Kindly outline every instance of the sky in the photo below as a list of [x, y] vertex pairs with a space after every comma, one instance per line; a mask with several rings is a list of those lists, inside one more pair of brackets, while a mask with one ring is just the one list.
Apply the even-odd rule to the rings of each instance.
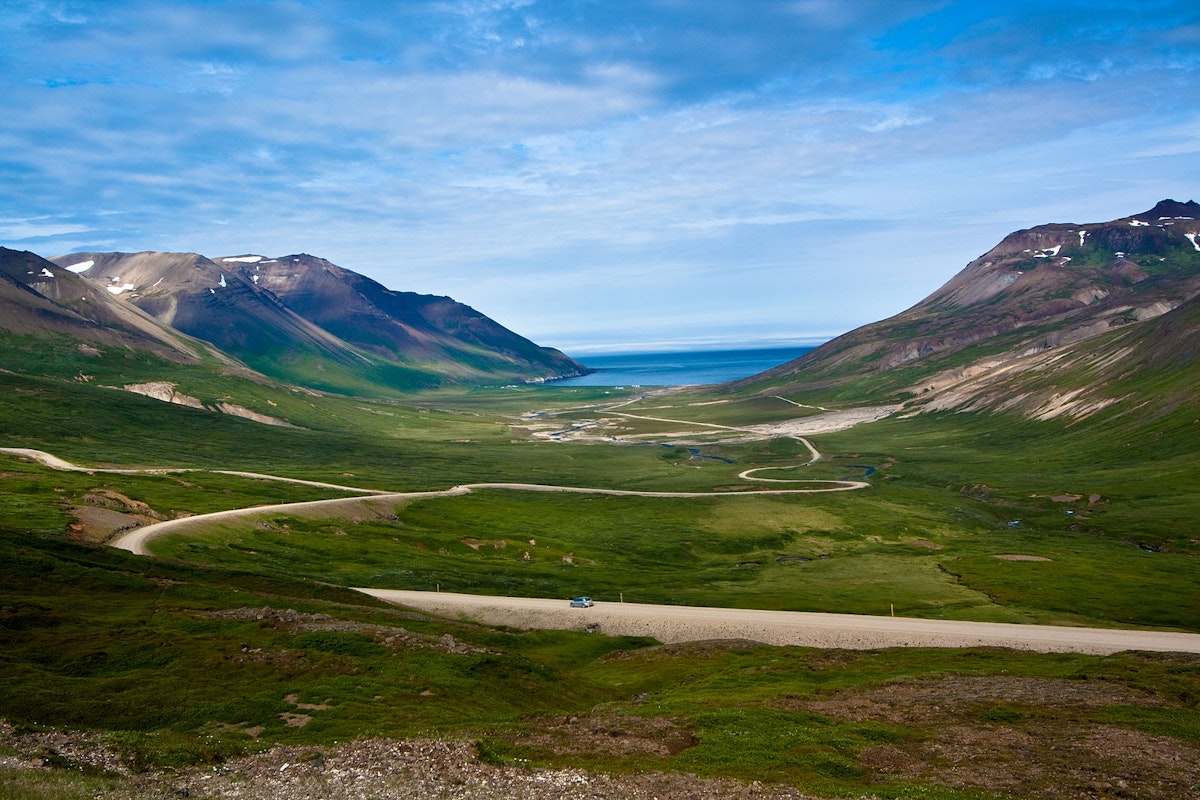
[[311, 254], [372, 277], [391, 289], [452, 296], [532, 340], [572, 354], [814, 344], [911, 307], [1012, 231], [1050, 222], [1102, 222], [1148, 210], [1161, 199], [1200, 199], [1200, 4], [1194, 0], [981, 2], [922, 0], [368, 0], [0, 2], [0, 245], [50, 256], [87, 251], [190, 251], [210, 256]]

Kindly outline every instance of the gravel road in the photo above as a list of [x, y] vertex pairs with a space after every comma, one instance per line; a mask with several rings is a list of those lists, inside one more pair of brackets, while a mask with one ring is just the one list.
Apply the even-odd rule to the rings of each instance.
[[[1128, 650], [1200, 653], [1200, 634], [955, 621], [906, 618], [620, 603], [604, 603], [589, 609], [569, 609], [566, 600], [494, 597], [363, 588], [359, 590], [392, 602], [451, 617], [467, 616], [484, 623], [529, 628], [582, 629], [593, 623], [608, 634], [650, 636], [664, 643], [717, 639], [748, 639], [769, 644], [854, 649], [889, 647], [959, 647], [992, 646], [1043, 652], [1072, 652], [1106, 654]], [[108, 544], [141, 555], [149, 555], [145, 544], [154, 536], [200, 529], [212, 523], [276, 512], [349, 517], [378, 514], [388, 507], [412, 498], [461, 495], [483, 488], [661, 497], [730, 496], [852, 490], [869, 486], [866, 482], [830, 481], [820, 489], [775, 489], [728, 493], [654, 492], [521, 484], [485, 483], [457, 486], [444, 491], [388, 493], [359, 489], [371, 496], [238, 509], [161, 522], [127, 532]], [[55, 469], [72, 470], [84, 469], [42, 451], [0, 447], [1, 452], [35, 459]], [[101, 470], [128, 473], [149, 473], [157, 470]], [[256, 474], [258, 478], [279, 479]]]
[[395, 506], [408, 499], [458, 495], [467, 493], [465, 489], [457, 488], [445, 491], [432, 492], [376, 494], [368, 497], [355, 497], [249, 507], [197, 515], [155, 523], [126, 532], [107, 543], [113, 547], [126, 550], [136, 555], [151, 555], [146, 545], [151, 539], [168, 534], [181, 534], [204, 531], [216, 523], [250, 519], [258, 516], [280, 513], [299, 516], [332, 517], [351, 520], [394, 513]]
[[453, 618], [465, 617], [487, 624], [524, 628], [581, 629], [597, 623], [601, 632], [613, 635], [650, 636], [664, 643], [720, 639], [746, 639], [774, 645], [793, 645], [826, 648], [867, 649], [890, 647], [1002, 647], [1040, 652], [1066, 652], [1106, 654], [1128, 650], [1200, 653], [1200, 634], [1152, 631], [973, 622], [895, 617], [602, 602], [588, 609], [570, 608], [567, 600], [481, 596], [438, 592], [424, 592], [359, 588], [363, 592], [386, 601]]

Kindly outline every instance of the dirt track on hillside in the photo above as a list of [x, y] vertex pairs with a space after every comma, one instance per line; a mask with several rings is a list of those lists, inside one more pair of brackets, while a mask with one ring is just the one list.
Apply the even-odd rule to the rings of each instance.
[[[1127, 650], [1200, 652], [1200, 634], [1075, 628], [885, 617], [614, 603], [605, 603], [590, 609], [570, 609], [565, 601], [367, 589], [360, 590], [379, 598], [451, 617], [467, 616], [485, 623], [524, 628], [582, 628], [594, 623], [607, 634], [648, 636], [665, 643], [718, 639], [744, 639], [775, 645], [799, 645], [825, 648], [870, 649], [882, 647], [959, 647], [992, 646], [1046, 652], [1112, 653]], [[586, 493], [651, 497], [702, 497], [847, 491], [870, 486], [863, 481], [811, 481], [820, 487], [721, 492], [653, 492], [528, 484], [482, 483], [457, 486], [441, 491], [393, 493], [250, 473], [229, 473], [262, 479], [279, 480], [360, 492], [369, 496], [241, 508], [155, 523], [122, 534], [108, 544], [141, 555], [148, 555], [147, 542], [160, 535], [198, 531], [212, 524], [250, 519], [261, 514], [284, 513], [321, 517], [360, 518], [392, 514], [397, 505], [412, 499], [464, 495], [475, 489]], [[19, 448], [0, 448], [0, 452], [31, 458], [56, 469], [131, 474], [173, 472], [161, 469], [85, 469], [43, 451]], [[810, 443], [802, 439], [815, 461], [821, 456]], [[773, 482], [804, 483], [751, 477], [748, 470], [744, 478]]]
[[680, 498], [736, 497], [750, 495], [777, 495], [848, 491], [870, 487], [869, 483], [861, 481], [814, 481], [819, 487], [803, 489], [769, 489], [734, 492], [666, 492], [602, 489], [531, 484], [493, 483], [468, 484], [439, 491], [397, 493], [378, 493], [365, 497], [342, 498], [272, 505], [255, 506], [186, 517], [152, 524], [123, 533], [107, 544], [140, 555], [151, 555], [146, 545], [152, 539], [165, 535], [200, 531], [211, 524], [251, 518], [265, 514], [282, 513], [316, 517], [352, 519], [391, 514], [398, 503], [415, 499], [468, 495], [473, 489], [493, 489], [535, 492], [552, 492], [641, 497]]
[[[749, 495], [780, 495], [851, 491], [870, 487], [869, 482], [853, 480], [823, 480], [768, 481], [777, 483], [812, 484], [809, 488], [765, 489], [730, 492], [708, 491], [676, 492], [610, 489], [521, 483], [479, 483], [456, 486], [450, 489], [419, 492], [393, 492], [239, 471], [211, 470], [212, 472], [264, 480], [271, 480], [360, 493], [367, 496], [248, 507], [186, 517], [152, 524], [123, 533], [108, 544], [138, 555], [150, 555], [146, 545], [151, 539], [167, 534], [201, 530], [206, 525], [272, 513], [287, 513], [305, 516], [352, 518], [365, 512], [367, 517], [384, 513], [382, 509], [410, 499], [466, 495], [475, 489], [493, 489], [542, 492], [556, 492], [638, 497], [679, 498], [731, 497]], [[57, 470], [84, 472], [104, 472], [118, 474], [160, 474], [205, 471], [183, 468], [84, 468], [40, 450], [0, 447], [0, 452], [31, 459]], [[768, 480], [747, 477], [751, 480]]]
[[1040, 652], [1069, 652], [1107, 654], [1128, 650], [1200, 653], [1200, 634], [936, 620], [901, 617], [834, 614], [604, 602], [587, 609], [571, 608], [566, 599], [517, 598], [360, 588], [363, 592], [384, 600], [452, 618], [464, 617], [488, 624], [518, 628], [581, 629], [596, 623], [600, 632], [612, 635], [648, 636], [667, 644], [699, 640], [744, 639], [768, 644], [850, 649], [872, 649], [888, 647], [1002, 647]]
[[126, 532], [109, 542], [110, 546], [126, 550], [136, 555], [152, 555], [146, 547], [151, 539], [170, 534], [197, 533], [210, 528], [215, 523], [232, 522], [266, 514], [282, 514], [351, 520], [391, 515], [398, 503], [417, 497], [434, 497], [464, 494], [464, 490], [452, 490], [437, 492], [381, 494], [368, 497], [357, 497], [249, 507], [180, 518], [152, 524]]

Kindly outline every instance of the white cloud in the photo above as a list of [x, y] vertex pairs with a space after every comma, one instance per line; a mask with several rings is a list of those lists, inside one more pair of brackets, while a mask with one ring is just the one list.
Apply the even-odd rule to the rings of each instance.
[[0, 239], [15, 241], [63, 236], [68, 235], [82, 233], [90, 230], [89, 226], [76, 224], [64, 223], [49, 217], [34, 219], [0, 219]]
[[568, 5], [493, 0], [392, 4], [384, 12], [331, 3], [220, 4], [137, 0], [125, 7], [83, 4], [88, 26], [50, 26], [41, 12], [0, 21], [1, 104], [12, 110], [0, 135], [0, 238], [29, 247], [317, 253], [397, 288], [449, 294], [548, 344], [630, 336], [646, 341], [789, 337], [835, 332], [915, 302], [1010, 230], [1049, 221], [1097, 221], [1143, 210], [1165, 195], [1187, 200], [1200, 182], [1197, 161], [1200, 94], [1193, 5], [1166, 1], [1131, 17], [1103, 7], [1083, 18], [1057, 0], [1021, 10], [962, 3], [709, 2], [596, 4], [580, 16]]

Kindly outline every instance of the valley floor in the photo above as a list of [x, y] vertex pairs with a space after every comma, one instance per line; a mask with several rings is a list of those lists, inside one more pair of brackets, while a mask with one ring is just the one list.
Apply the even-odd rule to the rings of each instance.
[[[592, 625], [610, 635], [649, 636], [665, 643], [727, 639], [743, 639], [767, 644], [850, 649], [871, 649], [885, 647], [968, 647], [991, 646], [1035, 651], [1107, 654], [1128, 650], [1200, 653], [1200, 634], [1083, 628], [890, 617], [607, 602], [589, 609], [570, 609], [564, 600], [359, 588], [377, 598], [454, 618], [464, 616], [489, 624], [527, 628], [580, 629]], [[109, 544], [146, 556], [149, 539], [168, 533], [181, 533], [227, 519], [284, 510], [292, 512], [351, 513], [357, 507], [421, 496], [451, 496], [469, 493], [471, 486], [460, 486], [441, 492], [382, 494], [370, 489], [374, 496], [236, 509], [163, 522], [126, 532]], [[671, 497], [689, 493], [632, 492], [524, 484], [475, 484], [481, 488], [510, 488], [528, 491], [558, 491]], [[78, 470], [83, 468], [41, 451], [4, 449], [58, 469]], [[867, 487], [867, 483], [846, 481], [821, 489], [770, 489], [757, 493], [785, 493], [847, 490]], [[814, 460], [821, 456], [812, 448]]]
[[[664, 643], [726, 639], [744, 639], [768, 644], [851, 649], [890, 647], [1004, 647], [1042, 652], [1112, 653], [1128, 650], [1200, 653], [1200, 634], [1047, 626], [892, 617], [663, 605], [608, 603], [589, 609], [569, 609], [564, 600], [403, 591], [375, 587], [358, 589], [381, 599], [451, 617], [465, 616], [485, 623], [527, 628], [580, 629], [589, 626], [612, 635], [650, 636]], [[237, 509], [160, 522], [124, 532], [108, 543], [139, 555], [148, 555], [147, 542], [164, 534], [200, 530], [215, 522], [279, 511], [334, 516], [378, 512], [378, 503], [397, 503], [411, 498], [465, 495], [475, 488], [499, 488], [543, 492], [569, 492], [658, 497], [707, 497], [711, 492], [649, 492], [531, 484], [483, 483], [458, 486], [442, 491], [404, 493], [303, 481], [311, 485], [355, 492], [366, 496]], [[792, 437], [808, 450], [811, 464], [823, 457], [804, 435], [855, 426], [893, 413], [892, 406], [835, 412], [820, 408], [821, 414], [767, 426], [732, 426], [690, 422], [731, 434], [760, 439]], [[792, 484], [790, 488], [746, 490], [737, 494], [784, 494], [856, 490], [870, 487], [867, 482], [786, 480], [753, 476], [757, 468], [739, 474], [745, 480]], [[0, 447], [0, 451], [33, 459], [57, 470], [87, 470], [43, 451]], [[615, 412], [622, 416], [647, 421], [679, 423], [684, 421]], [[131, 474], [162, 472], [152, 468], [96, 470]], [[558, 430], [552, 436], [574, 438], [580, 431]], [[254, 473], [252, 477], [270, 480], [290, 480]], [[610, 407], [609, 412], [629, 403], [625, 401]]]
[[[364, 797], [553, 798], [807, 798], [800, 788], [698, 778], [687, 761], [659, 751], [673, 740], [700, 754], [722, 753], [722, 736], [753, 732], [797, 762], [795, 786], [832, 796], [831, 782], [811, 782], [810, 735], [819, 741], [820, 759], [831, 759], [832, 742], [851, 741], [831, 764], [853, 776], [854, 796], [917, 797], [932, 785], [935, 797], [1010, 796], [1064, 800], [1136, 796], [1158, 800], [1191, 796], [1200, 784], [1200, 750], [1196, 748], [1193, 678], [1200, 634], [1078, 628], [606, 602], [589, 609], [569, 608], [567, 601], [368, 589], [361, 592], [454, 619], [464, 617], [499, 626], [580, 630], [595, 622], [601, 634], [649, 636], [667, 644], [635, 654], [656, 667], [676, 658], [727, 694], [733, 684], [785, 679], [796, 683], [730, 698], [731, 710], [688, 705], [709, 691], [707, 683], [679, 700], [664, 692], [654, 700], [666, 710], [633, 712], [644, 693], [612, 706], [569, 706], [492, 729], [476, 742], [380, 738], [388, 729], [372, 721], [363, 740], [336, 733], [243, 756], [175, 768], [136, 766], [101, 734], [79, 733], [79, 727], [37, 731], [0, 722], [0, 797], [60, 797], [123, 800], [195, 797], [285, 800]], [[653, 492], [521, 484], [473, 484], [407, 495], [311, 481], [293, 481], [361, 496], [305, 503], [237, 508], [166, 523], [197, 526], [284, 509], [332, 516], [385, 507], [399, 497], [454, 496], [443, 508], [467, 502], [472, 486], [535, 492], [581, 492], [646, 497], [711, 497], [714, 492]], [[684, 437], [795, 438], [778, 460], [822, 459], [806, 436], [838, 421], [813, 417], [786, 429], [690, 422]], [[739, 484], [736, 495], [866, 489], [865, 481], [786, 481], [788, 465], [743, 470], [738, 480], [805, 485], [756, 491]], [[327, 618], [331, 628], [301, 633], [247, 625], [253, 646], [276, 637], [293, 651], [299, 636], [357, 631], [366, 624]], [[879, 679], [845, 685], [833, 680], [818, 691], [795, 676], [867, 673], [881, 659], [890, 665]], [[669, 438], [658, 424], [675, 420], [613, 413], [646, 431], [618, 441], [615, 421], [603, 434], [615, 442]], [[677, 772], [604, 775], [597, 752], [633, 763], [639, 758]], [[77, 466], [39, 451], [0, 448], [58, 469], [138, 475], [163, 471], [144, 468], [101, 470]], [[767, 656], [740, 655], [748, 641], [822, 648], [799, 653], [777, 648]], [[335, 722], [359, 711], [345, 697], [341, 706], [314, 705]], [[1000, 648], [1056, 653], [1120, 653], [1102, 664], [1091, 656], [1012, 654]], [[633, 656], [616, 651], [607, 659], [572, 662], [603, 670]], [[701, 672], [714, 653], [726, 653], [728, 675]], [[221, 678], [251, 669], [234, 647]], [[180, 616], [177, 601], [153, 601], [155, 618]], [[555, 755], [535, 769], [524, 759], [525, 746]], [[857, 507], [876, 492], [822, 496]], [[346, 656], [347, 663], [375, 665], [396, 659], [390, 650], [375, 659]], [[980, 649], [870, 653], [866, 651], [902, 647]], [[162, 588], [186, 599], [187, 585], [164, 578]], [[426, 694], [413, 692], [399, 703], [392, 694], [377, 704], [394, 708]], [[109, 541], [143, 553], [145, 538]], [[332, 683], [304, 677], [318, 699]], [[786, 716], [791, 738], [785, 747], [776, 723]], [[512, 658], [478, 662], [485, 667], [527, 663]], [[147, 524], [136, 533], [143, 538], [168, 529]], [[410, 732], [412, 736], [440, 735], [434, 726]], [[298, 694], [284, 694], [290, 720]], [[248, 498], [203, 508], [250, 505]], [[316, 619], [320, 615], [288, 609], [293, 616]], [[580, 638], [588, 646], [606, 641], [599, 636]], [[232, 474], [270, 480], [288, 480], [244, 472]], [[220, 689], [222, 702], [240, 692]], [[564, 438], [579, 435], [556, 423]], [[1008, 674], [1012, 664], [1031, 673]]]

